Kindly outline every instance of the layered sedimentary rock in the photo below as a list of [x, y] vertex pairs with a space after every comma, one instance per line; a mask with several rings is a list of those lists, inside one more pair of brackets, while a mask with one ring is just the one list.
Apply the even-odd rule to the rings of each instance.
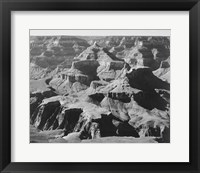
[[66, 92], [67, 93], [70, 89], [74, 82], [79, 82], [79, 83], [84, 85], [89, 86], [92, 81], [102, 79], [100, 80], [109, 81], [115, 79], [120, 69], [121, 70], [124, 66], [124, 61], [122, 60], [117, 59], [114, 55], [98, 45], [98, 44], [94, 43], [93, 45], [89, 47], [84, 51], [77, 57], [74, 59], [77, 60], [73, 62], [71, 68], [67, 70], [65, 70], [60, 73], [55, 77], [54, 77], [50, 83], [50, 86], [62, 93]]
[[33, 73], [37, 73], [38, 70], [34, 70], [34, 72], [30, 74], [34, 74], [34, 79], [39, 79], [45, 77], [47, 69], [49, 70], [48, 74], [49, 73], [55, 69], [58, 65], [60, 65], [64, 68], [70, 68], [72, 64], [74, 57], [78, 54], [79, 54], [89, 46], [89, 44], [85, 40], [75, 37], [67, 36], [41, 37], [35, 37], [31, 36], [30, 40], [30, 55], [31, 63], [37, 66], [43, 70], [40, 70], [41, 75], [37, 75]]
[[98, 79], [96, 72], [96, 70], [99, 65], [100, 64], [96, 61], [89, 60], [82, 60], [84, 61], [80, 61], [74, 62], [69, 70], [63, 71], [60, 73], [50, 81], [50, 86], [61, 93], [65, 94], [70, 92], [70, 90], [80, 90], [78, 91], [85, 89], [90, 85], [91, 81]]
[[[61, 142], [65, 143], [74, 142], [111, 142], [115, 141], [130, 142], [169, 142], [170, 130], [170, 81], [169, 44], [168, 39], [164, 38], [156, 39], [153, 37], [120, 37], [116, 38], [111, 36], [102, 40], [97, 37], [92, 39], [80, 38], [87, 40], [87, 44], [77, 39], [76, 42], [63, 38], [41, 38], [42, 41], [38, 41], [37, 46], [41, 46], [45, 39], [49, 44], [43, 56], [52, 57], [55, 52], [59, 53], [59, 47], [66, 47], [66, 52], [70, 53], [71, 47], [76, 53], [80, 51], [82, 53], [74, 55], [72, 62], [64, 61], [58, 64], [51, 73], [45, 81], [49, 89], [46, 93], [39, 91], [31, 94], [31, 125], [35, 128], [41, 131], [34, 131], [35, 136], [42, 135], [47, 142]], [[49, 132], [50, 138], [43, 132]], [[87, 46], [89, 40], [93, 45]], [[107, 51], [112, 48], [114, 51]]]
[[[152, 136], [160, 138], [165, 142], [169, 140], [169, 121], [168, 102], [154, 89], [168, 89], [166, 83], [155, 77], [150, 70], [142, 69], [142, 73], [136, 71], [136, 74], [130, 76], [136, 76], [136, 78], [128, 80], [128, 77], [118, 79], [110, 83], [106, 82], [92, 82], [90, 88], [88, 88], [87, 94], [81, 94], [78, 98], [60, 97], [55, 97], [53, 100], [49, 99], [43, 100], [43, 102], [33, 114], [31, 119], [33, 124], [38, 128], [42, 130], [48, 130], [61, 129], [65, 130], [64, 137], [70, 133], [75, 132], [80, 132], [80, 139], [93, 139], [108, 136], [130, 136], [139, 137]], [[148, 77], [149, 81], [144, 81], [145, 84], [149, 82], [149, 86], [143, 85], [137, 78], [141, 79], [148, 75], [153, 76], [152, 78]], [[132, 88], [130, 80], [135, 82]], [[164, 134], [168, 134], [167, 138]]]

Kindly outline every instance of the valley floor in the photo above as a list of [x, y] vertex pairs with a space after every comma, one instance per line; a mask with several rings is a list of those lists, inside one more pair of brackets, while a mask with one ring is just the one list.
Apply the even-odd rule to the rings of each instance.
[[67, 139], [67, 140], [61, 137], [61, 135], [65, 132], [62, 130], [58, 130], [44, 131], [40, 131], [34, 127], [32, 126], [30, 126], [30, 143], [157, 143], [156, 138], [154, 137], [144, 137], [140, 138], [128, 137], [121, 137], [115, 136], [109, 137], [105, 137], [94, 139], [84, 140], [80, 140], [75, 134], [71, 139]]

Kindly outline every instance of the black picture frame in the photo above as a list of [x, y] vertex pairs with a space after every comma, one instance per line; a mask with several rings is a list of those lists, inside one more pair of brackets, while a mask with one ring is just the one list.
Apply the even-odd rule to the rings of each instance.
[[[200, 68], [200, 62], [199, 57], [200, 53], [199, 49], [200, 43], [200, 2], [197, 0], [0, 0], [0, 54], [0, 124], [0, 168], [1, 172], [62, 172], [118, 172], [176, 172], [195, 173], [200, 172], [200, 111], [199, 107], [200, 79], [200, 71], [198, 67]], [[190, 68], [189, 72], [190, 80], [189, 112], [190, 112], [189, 118], [190, 122], [190, 146], [189, 163], [178, 163], [180, 162], [172, 163], [162, 163], [158, 162], [154, 163], [150, 162], [146, 163], [133, 163], [129, 162], [125, 163], [85, 163], [46, 163], [31, 163], [25, 162], [21, 163], [11, 162], [11, 83], [11, 21], [11, 11], [63, 11], [65, 10], [86, 10], [93, 11], [98, 10], [109, 11], [107, 10], [116, 11], [177, 11], [189, 11], [189, 46]]]

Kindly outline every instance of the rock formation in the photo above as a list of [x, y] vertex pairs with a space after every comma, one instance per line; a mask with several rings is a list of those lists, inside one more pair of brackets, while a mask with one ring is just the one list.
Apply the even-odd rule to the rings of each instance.
[[[170, 85], [169, 38], [161, 37], [135, 37], [131, 36], [119, 37], [114, 36], [104, 37], [67, 37], [36, 37], [31, 39], [31, 78], [36, 80], [41, 79], [45, 80], [47, 90], [42, 90], [31, 91], [30, 98], [30, 122], [33, 129], [33, 142], [37, 142], [37, 135], [45, 142], [60, 142], [64, 143], [77, 142], [146, 142], [169, 142], [170, 136]], [[72, 59], [64, 57], [68, 54], [73, 55]], [[38, 60], [38, 57], [44, 57], [43, 62]], [[92, 43], [90, 47], [88, 43]]]

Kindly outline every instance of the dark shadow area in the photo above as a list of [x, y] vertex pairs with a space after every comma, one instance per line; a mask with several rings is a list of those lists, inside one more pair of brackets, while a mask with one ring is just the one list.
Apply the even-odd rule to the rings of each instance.
[[68, 109], [70, 110], [66, 110], [65, 113], [64, 119], [60, 126], [59, 125], [59, 129], [65, 129], [64, 136], [65, 136], [70, 133], [73, 132], [74, 128], [76, 125], [79, 119], [81, 113], [83, 112], [82, 109]]
[[129, 83], [132, 88], [141, 89], [139, 90], [147, 91], [151, 91], [155, 89], [164, 89], [169, 90], [170, 88], [170, 84], [166, 82], [163, 81], [157, 77], [153, 74], [150, 68], [141, 68], [137, 69], [133, 69], [132, 72], [126, 74], [127, 78], [129, 79]]
[[115, 126], [113, 125], [112, 120], [112, 116], [108, 115], [105, 115], [103, 113], [101, 119], [97, 119], [92, 121], [99, 123], [97, 124], [99, 124], [99, 126], [101, 137], [114, 136], [116, 136], [116, 130], [117, 130]]
[[127, 123], [129, 122], [123, 122], [122, 124], [121, 122], [117, 128], [117, 132], [118, 136], [128, 136], [139, 137], [139, 135], [135, 128], [133, 127], [129, 124]]
[[159, 94], [154, 91], [150, 92], [142, 92], [142, 91], [134, 95], [134, 100], [141, 106], [147, 109], [151, 110], [155, 108], [159, 109], [160, 110], [166, 110], [166, 107], [168, 103], [166, 100], [161, 97], [160, 96]]
[[49, 119], [51, 115], [55, 113], [58, 107], [59, 109], [60, 105], [60, 102], [58, 101], [54, 101], [56, 102], [50, 102], [45, 105], [46, 106], [42, 105], [39, 109], [42, 109], [40, 110], [39, 111], [36, 120], [38, 124], [39, 124], [37, 128], [41, 130], [43, 130], [44, 127], [46, 123], [47, 119]]
[[96, 101], [100, 102], [104, 99], [104, 95], [100, 93], [96, 93], [88, 96], [90, 97], [90, 98]]

